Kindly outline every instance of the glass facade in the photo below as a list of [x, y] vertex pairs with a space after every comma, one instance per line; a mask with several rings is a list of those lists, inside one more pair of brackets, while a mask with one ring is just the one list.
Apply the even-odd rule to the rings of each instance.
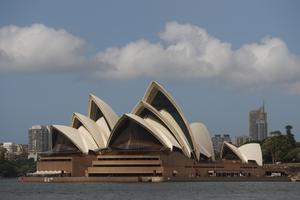
[[94, 120], [95, 121], [97, 121], [101, 116], [102, 118], [103, 114], [96, 104], [95, 103], [93, 100], [91, 103], [91, 105], [90, 118]]
[[122, 121], [120, 125], [116, 128], [115, 133], [112, 138], [110, 144], [110, 148], [120, 150], [130, 150], [151, 151], [160, 151], [163, 147], [161, 143], [145, 128], [144, 127], [133, 120], [132, 120], [128, 118]]
[[83, 126], [83, 125], [76, 117], [74, 120], [74, 128], [77, 129], [81, 126]]

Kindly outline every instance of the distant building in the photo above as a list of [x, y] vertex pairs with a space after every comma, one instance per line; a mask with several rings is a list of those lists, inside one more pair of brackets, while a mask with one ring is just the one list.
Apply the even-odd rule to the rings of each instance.
[[273, 131], [269, 133], [269, 137], [279, 136], [283, 134], [279, 131]]
[[16, 144], [16, 149], [15, 156], [19, 157], [26, 158], [28, 157], [28, 144]]
[[216, 156], [218, 154], [222, 151], [221, 150], [222, 146], [224, 141], [231, 143], [231, 139], [229, 134], [225, 134], [223, 135], [219, 134], [215, 134], [214, 138], [213, 136], [212, 139], [213, 148]]
[[50, 126], [36, 125], [34, 126], [33, 126], [29, 129], [28, 134], [29, 141], [28, 142], [28, 158], [34, 158], [34, 160], [37, 160], [38, 154], [39, 153], [49, 151], [51, 150], [51, 135]]
[[4, 158], [7, 160], [13, 160], [15, 158], [16, 146], [13, 142], [4, 142], [2, 146], [2, 147], [6, 149], [6, 154], [5, 152]]
[[240, 146], [244, 144], [252, 141], [252, 139], [248, 136], [236, 136], [235, 139], [235, 144], [236, 146]]
[[2, 146], [2, 147], [6, 149], [8, 153], [9, 152], [11, 153], [15, 152], [16, 148], [15, 144], [12, 142], [4, 142]]
[[4, 154], [4, 159], [9, 160], [13, 160], [19, 158], [27, 158], [28, 152], [28, 145], [20, 144], [16, 144], [12, 142], [6, 142], [2, 144], [1, 143], [1, 147], [7, 150], [6, 151]]
[[260, 141], [264, 140], [267, 136], [267, 114], [265, 111], [264, 105], [257, 110], [251, 111], [249, 114], [249, 135], [252, 140], [256, 141]]

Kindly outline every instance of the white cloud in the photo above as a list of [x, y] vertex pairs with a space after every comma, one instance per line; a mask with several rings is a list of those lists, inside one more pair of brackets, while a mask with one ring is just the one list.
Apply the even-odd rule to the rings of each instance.
[[151, 43], [145, 40], [140, 40], [132, 42], [121, 48], [110, 48], [103, 52], [101, 52], [96, 56], [100, 66], [96, 74], [101, 78], [106, 78], [125, 79], [143, 76], [154, 78], [159, 77], [165, 78], [194, 79], [211, 79], [241, 86], [252, 86], [276, 84], [285, 84], [296, 80], [300, 80], [300, 61], [299, 57], [290, 54], [286, 45], [281, 39], [269, 37], [263, 38], [259, 43], [247, 44], [236, 50], [232, 48], [230, 43], [222, 42], [216, 38], [210, 35], [202, 28], [188, 24], [179, 24], [176, 22], [167, 23], [165, 30], [160, 35], [161, 43]]
[[191, 24], [180, 24], [176, 22], [166, 23], [165, 29], [159, 34], [160, 42], [153, 43], [143, 39], [131, 42], [120, 48], [108, 48], [87, 59], [85, 50], [86, 43], [81, 39], [63, 30], [53, 29], [41, 24], [37, 24], [27, 27], [8, 26], [0, 28], [0, 71], [38, 71], [45, 70], [52, 71], [73, 70], [82, 67], [92, 76], [101, 79], [131, 79], [141, 77], [156, 78], [211, 80], [240, 87], [261, 87], [278, 86], [286, 88], [293, 93], [300, 93], [300, 57], [290, 53], [286, 44], [281, 39], [268, 36], [257, 43], [246, 44], [237, 49], [233, 49], [231, 43], [223, 42], [207, 33], [205, 29]]
[[0, 71], [40, 71], [42, 70], [59, 71], [80, 66], [85, 60], [83, 52], [85, 44], [83, 40], [70, 34], [64, 30], [60, 29], [60, 30], [53, 29], [41, 24], [34, 24], [28, 27], [8, 26], [0, 28]]
[[140, 40], [130, 43], [124, 47], [120, 48], [111, 48], [97, 54], [97, 59], [101, 65], [111, 67], [98, 71], [98, 75], [102, 78], [108, 77], [122, 79], [131, 78], [139, 76], [158, 77], [165, 77], [189, 79], [190, 78], [208, 78], [213, 77], [222, 72], [223, 66], [228, 65], [228, 61], [230, 61], [230, 44], [226, 43], [223, 43], [207, 34], [205, 30], [199, 28], [191, 25], [181, 25], [175, 22], [171, 23], [168, 23], [165, 31], [160, 34], [163, 43], [151, 43], [145, 40]]

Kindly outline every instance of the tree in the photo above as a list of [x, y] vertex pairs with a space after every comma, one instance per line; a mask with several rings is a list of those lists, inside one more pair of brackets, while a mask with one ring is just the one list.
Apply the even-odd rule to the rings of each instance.
[[300, 148], [298, 147], [299, 148], [295, 148], [291, 150], [284, 156], [283, 161], [288, 162], [300, 162]]
[[0, 161], [0, 177], [16, 177], [17, 171], [16, 172], [16, 168], [13, 163], [13, 162], [5, 160], [1, 160], [3, 161]]
[[286, 134], [289, 140], [293, 147], [296, 147], [296, 142], [294, 136], [291, 131], [293, 128], [291, 125], [287, 125], [286, 127], [285, 125], [286, 133]]
[[261, 147], [262, 147], [263, 156], [266, 162], [269, 162], [267, 161], [274, 163], [279, 161], [283, 161], [284, 156], [292, 149], [293, 149], [293, 147], [289, 139], [286, 135], [279, 135], [281, 136], [276, 136], [268, 138], [264, 140]]
[[12, 161], [4, 160], [0, 160], [0, 177], [14, 177], [26, 175], [28, 173], [37, 171], [36, 170], [36, 164], [33, 159], [24, 159], [20, 158], [22, 159], [17, 159]]
[[286, 132], [287, 134], [291, 134], [291, 129], [294, 128], [290, 125], [286, 125], [288, 126], [285, 126]]

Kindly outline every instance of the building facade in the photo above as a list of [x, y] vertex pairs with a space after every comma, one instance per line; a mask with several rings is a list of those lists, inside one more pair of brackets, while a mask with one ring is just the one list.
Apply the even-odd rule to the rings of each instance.
[[251, 111], [249, 114], [249, 135], [252, 140], [256, 141], [260, 141], [264, 140], [267, 136], [268, 131], [267, 128], [267, 114], [265, 111], [264, 104], [263, 106], [258, 109], [258, 110]]
[[269, 137], [274, 137], [282, 135], [283, 134], [279, 131], [273, 131], [269, 133]]
[[50, 126], [39, 125], [35, 125], [31, 127], [28, 132], [28, 158], [32, 158], [37, 161], [38, 153], [49, 151], [51, 150], [52, 142], [52, 138], [50, 128]]
[[244, 144], [252, 141], [252, 139], [248, 136], [236, 136], [235, 138], [235, 142], [234, 142], [236, 146], [240, 146]]
[[221, 151], [222, 146], [224, 142], [225, 141], [231, 143], [231, 139], [229, 134], [225, 134], [223, 135], [219, 134], [215, 134], [214, 137], [211, 138], [213, 146], [213, 147], [215, 154], [217, 154], [218, 155]]
[[4, 142], [2, 146], [2, 147], [6, 149], [6, 154], [5, 152], [4, 158], [7, 160], [13, 160], [15, 157], [15, 153], [17, 149], [17, 145], [16, 147], [15, 143], [11, 142]]
[[20, 158], [24, 158], [28, 156], [27, 155], [28, 150], [27, 145], [21, 144], [16, 144], [12, 142], [5, 142], [0, 146], [5, 149], [4, 158], [4, 159], [8, 160], [12, 160]]

